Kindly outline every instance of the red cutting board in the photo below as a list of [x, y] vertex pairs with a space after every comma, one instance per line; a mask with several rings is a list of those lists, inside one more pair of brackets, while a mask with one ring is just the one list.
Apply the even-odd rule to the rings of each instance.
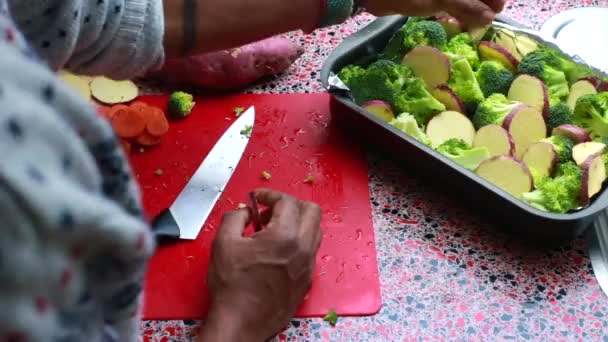
[[[342, 137], [342, 133], [332, 124], [329, 107], [330, 97], [326, 94], [291, 94], [287, 95], [241, 95], [205, 99], [199, 98], [193, 112], [184, 120], [172, 122], [170, 130], [159, 147], [142, 153], [135, 151], [131, 157], [132, 166], [142, 189], [146, 212], [152, 217], [171, 204], [215, 143], [234, 120], [234, 108], [256, 106], [256, 120], [251, 140], [228, 185], [196, 240], [160, 248], [151, 260], [145, 286], [144, 319], [201, 319], [206, 317], [208, 302], [206, 280], [211, 244], [223, 212], [235, 209], [239, 203], [246, 203], [248, 192], [255, 188], [267, 187], [319, 203], [323, 210], [322, 228], [324, 232], [311, 290], [297, 313], [297, 317], [316, 317], [325, 315], [332, 307], [340, 315], [367, 315], [377, 313], [381, 305], [377, 262], [368, 186], [368, 177], [365, 153]], [[147, 96], [140, 100], [165, 108], [167, 96]], [[312, 185], [302, 182], [311, 173], [317, 178]], [[273, 176], [268, 182], [260, 175], [265, 169]], [[155, 174], [158, 169], [164, 170], [161, 176]]]

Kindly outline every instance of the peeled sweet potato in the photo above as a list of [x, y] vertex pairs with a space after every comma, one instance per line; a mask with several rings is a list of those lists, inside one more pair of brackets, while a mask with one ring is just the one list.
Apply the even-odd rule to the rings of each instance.
[[160, 71], [152, 73], [148, 76], [170, 83], [187, 84], [215, 89], [232, 89], [248, 86], [264, 77], [281, 73], [288, 69], [293, 63], [297, 59], [302, 55], [303, 51], [301, 47], [287, 38], [279, 37], [273, 37], [232, 49], [180, 58], [168, 59]]

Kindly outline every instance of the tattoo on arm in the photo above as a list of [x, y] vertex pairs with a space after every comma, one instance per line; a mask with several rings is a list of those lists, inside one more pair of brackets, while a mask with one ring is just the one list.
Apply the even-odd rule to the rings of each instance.
[[190, 51], [194, 46], [196, 41], [197, 29], [197, 0], [184, 0], [183, 3], [183, 52], [186, 53]]

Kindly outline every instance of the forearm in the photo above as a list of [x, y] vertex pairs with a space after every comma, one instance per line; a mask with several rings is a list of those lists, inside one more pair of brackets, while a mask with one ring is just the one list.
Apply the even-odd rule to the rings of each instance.
[[[323, 11], [321, 0], [291, 0], [287, 1], [265, 0], [164, 0], [165, 26], [165, 32], [164, 41], [166, 54], [170, 56], [180, 55], [186, 53], [200, 53], [234, 47], [281, 33], [299, 29], [312, 30], [317, 26]], [[190, 37], [184, 35], [184, 29], [188, 24], [189, 18], [193, 18], [194, 35]], [[188, 8], [188, 2], [192, 3], [191, 8], [195, 8], [195, 15], [188, 16], [183, 10]]]
[[256, 337], [255, 334], [248, 332], [240, 322], [240, 319], [236, 313], [221, 309], [217, 310], [211, 310], [205, 325], [198, 337], [196, 342], [238, 342], [242, 341], [259, 342], [264, 342], [263, 338]]

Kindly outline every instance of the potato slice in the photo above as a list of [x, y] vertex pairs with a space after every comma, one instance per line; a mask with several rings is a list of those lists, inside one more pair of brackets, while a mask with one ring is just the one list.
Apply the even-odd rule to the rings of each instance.
[[588, 133], [583, 129], [579, 127], [573, 125], [565, 124], [567, 125], [562, 125], [553, 129], [551, 135], [557, 135], [564, 136], [570, 139], [576, 143], [580, 143], [590, 141], [591, 139]]
[[481, 41], [478, 48], [480, 56], [482, 60], [486, 60], [495, 61], [500, 63], [513, 72], [515, 72], [519, 63], [516, 57], [515, 57], [505, 48], [500, 45], [490, 41]]
[[484, 147], [488, 148], [491, 157], [502, 155], [511, 156], [515, 151], [515, 146], [509, 133], [503, 127], [496, 125], [488, 125], [479, 129], [476, 134], [473, 144], [473, 147]]
[[391, 122], [395, 117], [392, 109], [390, 105], [383, 101], [375, 100], [367, 103], [362, 106], [362, 107], [370, 112], [379, 118], [386, 122]]
[[580, 166], [584, 164], [590, 156], [597, 154], [601, 154], [606, 150], [606, 145], [599, 142], [595, 142], [591, 141], [593, 142], [588, 142], [580, 143], [574, 146], [572, 150], [572, 157], [576, 163], [576, 164]]
[[75, 75], [71, 73], [65, 71], [61, 71], [58, 76], [65, 83], [71, 88], [73, 89], [82, 97], [87, 101], [91, 101], [91, 93], [89, 85], [89, 81], [87, 78]]
[[511, 101], [515, 101], [530, 105], [542, 112], [545, 119], [548, 117], [549, 109], [549, 97], [547, 88], [541, 80], [535, 77], [524, 74], [515, 78], [508, 92], [508, 99]]
[[527, 166], [521, 162], [509, 156], [498, 156], [482, 162], [475, 172], [476, 174], [510, 194], [518, 198], [524, 193], [531, 191], [533, 187], [533, 179]]
[[505, 119], [502, 126], [508, 131], [512, 138], [515, 146], [515, 157], [521, 160], [523, 155], [531, 144], [546, 138], [547, 134], [546, 124], [540, 111], [530, 106], [524, 105], [520, 105], [515, 107]]
[[448, 36], [448, 38], [451, 38], [462, 32], [462, 26], [460, 22], [455, 18], [450, 16], [444, 16], [446, 17], [441, 17], [436, 20], [436, 21], [442, 25], [446, 32]]
[[596, 94], [597, 92], [596, 87], [590, 81], [586, 80], [581, 80], [576, 82], [572, 85], [570, 89], [570, 93], [567, 100], [567, 104], [570, 109], [574, 111], [576, 104], [577, 100], [581, 97], [585, 95], [592, 94]]
[[444, 104], [448, 111], [456, 111], [461, 113], [466, 114], [466, 109], [463, 102], [460, 98], [448, 85], [443, 84], [438, 86], [432, 91], [432, 95], [439, 101]]
[[451, 64], [449, 58], [442, 52], [436, 48], [428, 46], [418, 46], [411, 50], [403, 59], [402, 64], [406, 65], [412, 68], [417, 76], [424, 80], [428, 88], [432, 89], [441, 84], [446, 84], [450, 78], [451, 68]]
[[601, 191], [603, 184], [606, 179], [606, 173], [605, 164], [600, 153], [589, 157], [582, 166], [583, 171], [581, 193], [581, 205], [588, 205], [592, 197]]
[[553, 175], [558, 163], [558, 156], [553, 145], [546, 142], [537, 142], [531, 145], [530, 145], [522, 159], [529, 169], [535, 169], [540, 177], [544, 177]]
[[461, 139], [468, 144], [472, 145], [476, 133], [472, 122], [464, 115], [455, 111], [445, 111], [433, 117], [428, 123], [426, 131], [427, 136], [431, 141], [432, 146], [438, 146], [450, 139]]
[[93, 78], [90, 85], [92, 96], [99, 101], [106, 104], [116, 104], [129, 102], [138, 97], [138, 87], [133, 82], [128, 80], [117, 81], [101, 76], [97, 77]]

